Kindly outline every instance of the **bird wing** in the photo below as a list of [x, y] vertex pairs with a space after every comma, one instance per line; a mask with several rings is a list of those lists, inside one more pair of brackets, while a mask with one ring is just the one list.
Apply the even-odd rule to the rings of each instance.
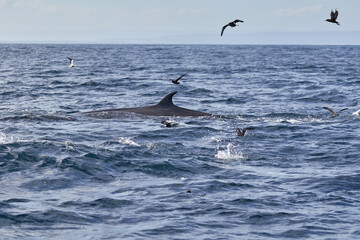
[[72, 58], [68, 57], [68, 59], [70, 60], [70, 64], [71, 66], [74, 62]]
[[187, 73], [183, 74], [174, 81], [179, 81], [180, 79], [186, 75], [186, 74]]
[[338, 16], [338, 11], [336, 9], [334, 15], [333, 13], [334, 20], [336, 20]]
[[227, 26], [229, 26], [229, 24], [228, 24], [224, 26], [223, 27], [221, 32], [221, 36], [222, 36], [224, 31]]
[[236, 128], [237, 136], [242, 136], [243, 134], [243, 133], [238, 127]]
[[237, 134], [237, 136], [240, 136], [242, 133], [240, 129], [239, 129], [235, 123], [233, 123], [234, 126], [236, 130]]
[[334, 115], [336, 115], [334, 111], [330, 108], [326, 107], [322, 107], [325, 109], [329, 111]]
[[345, 109], [341, 109], [339, 112], [339, 113], [348, 109], [349, 108], [343, 108]]
[[331, 20], [335, 20], [335, 14], [333, 10], [331, 10], [330, 16]]
[[240, 22], [244, 22], [244, 21], [237, 19], [233, 21], [235, 23]]

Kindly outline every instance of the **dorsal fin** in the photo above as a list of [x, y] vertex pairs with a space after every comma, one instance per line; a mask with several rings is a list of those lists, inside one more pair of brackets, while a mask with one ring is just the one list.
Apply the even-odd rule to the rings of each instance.
[[174, 106], [174, 105], [172, 101], [173, 96], [178, 92], [176, 91], [171, 93], [170, 93], [163, 98], [157, 105], [156, 103], [156, 106], [163, 107], [167, 107]]

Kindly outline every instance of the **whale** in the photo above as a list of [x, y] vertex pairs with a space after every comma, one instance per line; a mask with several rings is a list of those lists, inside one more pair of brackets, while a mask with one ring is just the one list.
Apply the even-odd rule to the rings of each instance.
[[165, 116], [194, 117], [208, 117], [225, 118], [229, 118], [225, 116], [212, 114], [184, 108], [176, 106], [173, 102], [173, 96], [178, 92], [176, 91], [168, 94], [160, 100], [157, 104], [143, 107], [125, 108], [111, 109], [99, 110], [84, 112], [85, 115], [100, 118], [116, 118], [124, 116], [128, 113], [150, 116]]

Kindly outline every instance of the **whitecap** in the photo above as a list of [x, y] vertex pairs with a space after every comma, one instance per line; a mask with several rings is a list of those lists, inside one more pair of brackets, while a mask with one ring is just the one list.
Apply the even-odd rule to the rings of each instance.
[[4, 133], [0, 132], [0, 144], [2, 144], [6, 143], [6, 135]]
[[276, 123], [290, 123], [292, 124], [301, 123], [301, 121], [297, 119], [292, 119], [282, 118], [278, 118], [273, 121]]
[[299, 124], [314, 123], [314, 122], [318, 123], [325, 122], [325, 120], [313, 117], [311, 116], [307, 116], [309, 117], [299, 118], [280, 118], [282, 117], [276, 118], [262, 118], [263, 121], [266, 122], [282, 123]]
[[216, 158], [226, 160], [246, 159], [246, 157], [242, 154], [241, 150], [238, 149], [233, 146], [232, 143], [228, 143], [226, 149], [224, 150], [218, 150], [217, 154], [215, 156]]
[[71, 143], [69, 141], [65, 141], [64, 146], [65, 144], [66, 149], [70, 150], [71, 151], [75, 151], [75, 149], [72, 145], [71, 147]]
[[13, 135], [9, 136], [2, 132], [0, 132], [0, 144], [11, 144], [17, 142], [25, 142], [25, 143], [29, 141], [26, 140], [22, 140], [17, 138]]
[[360, 110], [358, 110], [354, 112], [351, 114], [356, 117], [360, 117]]
[[210, 140], [218, 142], [222, 142], [223, 140], [212, 136], [211, 138], [210, 136]]
[[120, 137], [118, 141], [119, 143], [127, 145], [135, 146], [139, 146], [141, 145], [137, 143], [131, 139], [126, 137]]
[[157, 142], [149, 142], [151, 143], [147, 143], [146, 146], [149, 150], [156, 148], [158, 145], [161, 145]]

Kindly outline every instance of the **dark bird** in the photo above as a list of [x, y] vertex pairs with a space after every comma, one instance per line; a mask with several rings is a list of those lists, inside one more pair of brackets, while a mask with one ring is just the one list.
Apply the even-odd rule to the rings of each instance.
[[177, 124], [175, 122], [171, 121], [161, 121], [161, 125], [162, 124], [166, 127], [173, 127]]
[[241, 137], [245, 136], [246, 131], [249, 130], [254, 130], [254, 129], [253, 127], [243, 128], [240, 130], [240, 128], [238, 128], [235, 124], [233, 125], [237, 128], [236, 129], [237, 136], [243, 136]]
[[234, 27], [238, 25], [236, 23], [240, 22], [244, 22], [244, 21], [237, 19], [235, 20], [231, 22], [230, 22], [224, 26], [223, 27], [221, 33], [221, 37], [223, 34], [223, 33], [227, 26], [228, 27], [229, 26], [233, 28]]
[[178, 81], [186, 75], [186, 74], [187, 73], [181, 75], [181, 76], [174, 80], [174, 79], [167, 78], [173, 82], [171, 83], [177, 84], [181, 83]]
[[338, 13], [337, 9], [335, 9], [335, 13], [332, 9], [330, 15], [330, 19], [326, 19], [326, 21], [333, 23], [337, 23], [335, 24], [340, 25], [340, 23], [336, 21], [337, 17], [338, 17]]
[[327, 107], [322, 107], [325, 109], [331, 112], [332, 113], [332, 117], [334, 117], [339, 116], [340, 112], [341, 112], [348, 109], [348, 108], [341, 109], [338, 113], [334, 113], [336, 112], [332, 109]]

